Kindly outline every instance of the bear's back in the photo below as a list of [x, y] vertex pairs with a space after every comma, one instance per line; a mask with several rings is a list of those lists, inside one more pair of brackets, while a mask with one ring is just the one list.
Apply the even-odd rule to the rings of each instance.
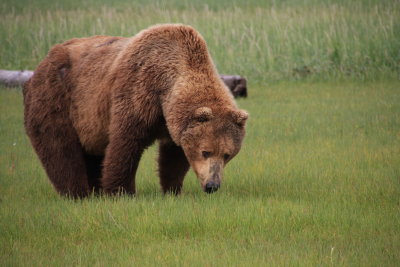
[[93, 37], [72, 39], [62, 44], [68, 52], [70, 62], [67, 76], [65, 78], [71, 85], [71, 105], [70, 110], [72, 122], [77, 132], [81, 142], [87, 149], [90, 152], [94, 154], [101, 154], [108, 142], [108, 131], [110, 116], [112, 81], [111, 67], [121, 51], [125, 47], [128, 42], [129, 38], [116, 37], [110, 36], [95, 36]]

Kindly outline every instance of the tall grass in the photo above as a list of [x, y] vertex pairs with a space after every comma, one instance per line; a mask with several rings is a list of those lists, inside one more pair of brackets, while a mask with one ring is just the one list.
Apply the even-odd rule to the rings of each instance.
[[23, 1], [18, 4], [6, 1], [1, 6], [2, 19], [0, 23], [1, 55], [0, 67], [8, 69], [33, 69], [46, 54], [52, 45], [74, 37], [80, 37], [100, 34], [111, 35], [131, 36], [142, 29], [157, 23], [185, 23], [196, 27], [204, 36], [220, 72], [240, 74], [253, 80], [271, 81], [312, 77], [337, 79], [350, 77], [360, 79], [378, 79], [384, 77], [398, 78], [400, 61], [400, 5], [398, 1], [285, 1], [285, 5], [278, 1], [265, 1], [259, 4], [236, 0], [236, 6], [227, 2], [197, 1], [175, 2], [153, 1], [147, 2], [139, 1], [131, 3], [127, 1], [101, 2], [95, 4], [91, 0], [82, 4], [77, 1]]

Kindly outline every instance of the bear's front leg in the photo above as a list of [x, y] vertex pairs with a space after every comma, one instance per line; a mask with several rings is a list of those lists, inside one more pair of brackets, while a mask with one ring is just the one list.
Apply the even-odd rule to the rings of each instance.
[[158, 157], [159, 169], [160, 183], [162, 187], [163, 193], [172, 193], [176, 195], [180, 193], [183, 181], [186, 174], [189, 168], [189, 164], [183, 151], [182, 148], [178, 147], [174, 142], [162, 140], [159, 145], [159, 159]]
[[122, 193], [135, 194], [135, 176], [142, 153], [144, 149], [140, 143], [133, 140], [120, 139], [109, 143], [106, 152], [101, 182], [104, 193], [113, 194]]
[[139, 121], [135, 118], [126, 116], [121, 119], [117, 116], [113, 120], [110, 129], [109, 143], [106, 149], [103, 165], [102, 179], [101, 180], [103, 191], [109, 194], [123, 193], [134, 194], [135, 192], [135, 176], [141, 156], [148, 142], [144, 136], [146, 135], [145, 126], [141, 125]]

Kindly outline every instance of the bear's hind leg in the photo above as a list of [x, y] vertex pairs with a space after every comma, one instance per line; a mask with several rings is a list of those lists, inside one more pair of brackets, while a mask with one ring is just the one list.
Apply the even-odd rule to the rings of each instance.
[[183, 150], [170, 140], [170, 142], [160, 141], [159, 148], [159, 159], [158, 157], [159, 169], [160, 183], [162, 187], [163, 193], [172, 193], [176, 195], [180, 193], [184, 178], [189, 168], [189, 164], [184, 154]]
[[29, 81], [24, 87], [24, 102], [25, 106], [24, 115], [24, 119], [26, 131], [37, 154], [47, 174], [55, 188], [60, 194], [75, 197], [82, 197], [87, 196], [89, 189], [85, 163], [82, 146], [79, 140], [78, 135], [74, 128], [70, 115], [72, 85], [69, 79], [69, 69], [71, 64], [67, 48], [62, 45], [56, 45], [52, 49], [44, 61], [42, 61]]
[[73, 197], [83, 197], [88, 195], [89, 189], [83, 150], [76, 132], [72, 125], [72, 123], [65, 113], [60, 110], [54, 110], [50, 103], [46, 105], [35, 105], [25, 109], [25, 125], [26, 131], [35, 150], [48, 176], [54, 187], [61, 195], [65, 195]]
[[33, 146], [50, 180], [57, 191], [62, 195], [70, 196], [76, 198], [88, 196], [89, 189], [85, 163], [83, 155], [83, 150], [78, 140], [73, 136], [74, 134], [71, 129], [54, 127], [48, 128], [39, 134], [35, 134], [36, 130], [28, 128], [28, 134], [31, 140]]

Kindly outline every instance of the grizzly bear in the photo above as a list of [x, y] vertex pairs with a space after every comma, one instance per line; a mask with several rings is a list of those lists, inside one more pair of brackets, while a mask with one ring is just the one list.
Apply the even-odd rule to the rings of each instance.
[[103, 36], [73, 39], [54, 46], [35, 71], [33, 77], [24, 85], [24, 122], [27, 134], [52, 184], [60, 194], [75, 197], [83, 197], [94, 192], [103, 192], [107, 194], [124, 193], [135, 194], [135, 174], [143, 151], [155, 141], [159, 141], [158, 169], [163, 192], [180, 193], [184, 177], [191, 165], [204, 191], [210, 193], [218, 190], [223, 176], [223, 167], [239, 152], [245, 133], [245, 124], [248, 114], [238, 109], [231, 94], [220, 78], [209, 55], [205, 41], [197, 31], [188, 26], [176, 24], [152, 26], [130, 38]]

